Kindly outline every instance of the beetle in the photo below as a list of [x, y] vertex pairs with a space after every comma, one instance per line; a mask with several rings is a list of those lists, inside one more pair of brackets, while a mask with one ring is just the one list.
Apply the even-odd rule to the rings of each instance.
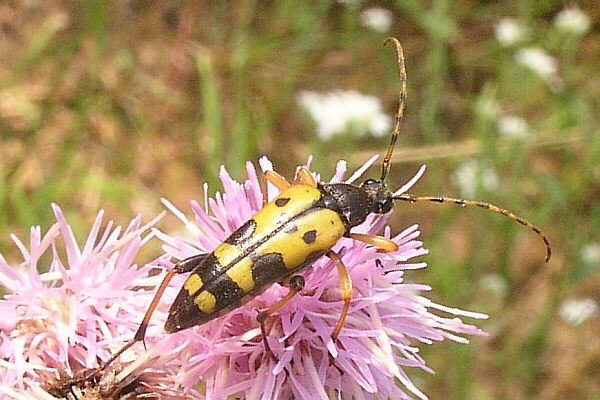
[[[390, 169], [391, 158], [399, 133], [405, 107], [406, 93], [406, 74], [402, 47], [396, 38], [388, 38], [382, 44], [394, 43], [396, 51], [401, 86], [398, 107], [388, 150], [382, 162], [380, 179], [368, 179], [360, 185], [317, 182], [307, 168], [299, 168], [292, 185], [274, 171], [264, 171], [261, 181], [263, 208], [234, 232], [210, 253], [196, 255], [180, 261], [166, 274], [133, 339], [126, 344], [96, 371], [103, 369], [136, 342], [143, 341], [150, 317], [171, 278], [178, 273], [190, 273], [170, 308], [165, 326], [166, 333], [172, 333], [203, 324], [240, 306], [274, 283], [286, 281], [290, 291], [277, 302], [257, 315], [266, 352], [274, 357], [269, 347], [265, 325], [266, 319], [275, 313], [304, 288], [304, 278], [298, 274], [325, 255], [336, 263], [340, 283], [340, 293], [343, 306], [331, 337], [335, 344], [346, 318], [352, 297], [352, 283], [343, 261], [332, 248], [343, 236], [369, 244], [384, 252], [394, 252], [398, 247], [394, 242], [384, 237], [351, 232], [352, 228], [364, 222], [369, 214], [385, 214], [391, 210], [396, 200], [410, 203], [423, 202], [450, 203], [462, 206], [475, 206], [506, 216], [538, 234], [546, 245], [546, 261], [550, 259], [551, 251], [548, 239], [536, 226], [507, 210], [489, 203], [436, 196], [415, 196], [408, 194], [394, 195], [384, 183]], [[268, 181], [281, 191], [270, 202], [267, 196]]]

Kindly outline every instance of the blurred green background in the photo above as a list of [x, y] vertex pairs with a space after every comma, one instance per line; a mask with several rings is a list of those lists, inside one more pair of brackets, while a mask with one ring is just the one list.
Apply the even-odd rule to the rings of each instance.
[[[451, 206], [398, 204], [390, 222], [396, 232], [413, 223], [420, 224], [428, 254], [426, 271], [409, 272], [407, 279], [432, 285], [432, 299], [450, 306], [489, 313], [489, 320], [477, 323], [491, 334], [489, 338], [474, 338], [469, 346], [447, 342], [423, 348], [423, 355], [437, 375], [408, 371], [419, 387], [433, 399], [600, 399], [600, 323], [596, 304], [600, 299], [600, 126], [598, 122], [600, 79], [599, 5], [594, 1], [580, 2], [577, 9], [589, 19], [563, 24], [558, 17], [568, 4], [561, 1], [311, 1], [190, 1], [26, 0], [0, 3], [0, 252], [13, 263], [20, 257], [8, 234], [26, 238], [29, 226], [40, 225], [46, 230], [53, 222], [50, 202], [60, 204], [81, 240], [100, 207], [121, 225], [140, 212], [147, 221], [162, 209], [159, 199], [164, 196], [184, 211], [190, 198], [201, 198], [203, 181], [216, 191], [218, 167], [223, 163], [238, 180], [244, 177], [243, 164], [268, 154], [277, 171], [289, 177], [310, 153], [316, 156], [312, 169], [329, 178], [338, 159], [346, 159], [353, 170], [374, 153], [384, 153], [389, 138], [347, 135], [321, 140], [316, 125], [297, 101], [302, 89], [321, 93], [351, 89], [380, 99], [384, 112], [391, 117], [396, 111], [399, 85], [394, 52], [380, 45], [386, 36], [397, 36], [404, 46], [408, 76], [408, 105], [388, 182], [391, 188], [399, 187], [425, 162], [429, 167], [412, 194], [466, 196], [502, 205], [536, 224], [550, 237], [554, 258], [545, 265], [543, 245], [536, 235], [507, 219], [484, 211]], [[381, 7], [389, 21], [368, 20], [365, 10]], [[162, 229], [179, 229], [178, 221], [170, 215], [161, 222]], [[157, 243], [146, 250], [147, 260], [159, 252]]]

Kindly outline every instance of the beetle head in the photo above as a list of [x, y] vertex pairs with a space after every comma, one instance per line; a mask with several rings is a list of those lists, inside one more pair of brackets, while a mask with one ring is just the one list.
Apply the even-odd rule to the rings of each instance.
[[360, 186], [368, 196], [370, 207], [370, 212], [380, 214], [386, 213], [392, 209], [393, 203], [393, 198], [392, 194], [383, 181], [371, 179], [368, 179]]

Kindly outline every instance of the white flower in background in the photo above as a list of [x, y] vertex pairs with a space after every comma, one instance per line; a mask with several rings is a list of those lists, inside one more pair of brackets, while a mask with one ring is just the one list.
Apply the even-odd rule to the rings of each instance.
[[548, 54], [545, 50], [533, 47], [535, 48], [524, 48], [519, 50], [515, 56], [518, 63], [528, 68], [539, 76], [550, 85], [552, 89], [557, 90], [560, 83], [560, 79], [557, 75], [558, 67], [558, 63], [556, 59]]
[[497, 127], [500, 134], [507, 137], [520, 140], [525, 139], [531, 135], [531, 131], [527, 123], [524, 119], [517, 116], [511, 115], [501, 116], [497, 121]]
[[598, 313], [598, 306], [594, 299], [588, 297], [583, 299], [569, 299], [562, 302], [559, 308], [559, 315], [562, 320], [574, 326], [577, 326], [581, 324]]
[[519, 50], [516, 55], [517, 62], [529, 68], [543, 78], [546, 78], [557, 74], [557, 60], [548, 54], [545, 50], [538, 48], [525, 48]]
[[555, 27], [559, 30], [567, 34], [578, 35], [583, 35], [588, 31], [590, 24], [590, 18], [577, 7], [568, 7], [557, 14], [554, 20]]
[[475, 111], [482, 117], [489, 119], [495, 119], [499, 115], [501, 110], [500, 106], [494, 97], [486, 95], [481, 95], [477, 100], [475, 104]]
[[383, 112], [379, 100], [375, 97], [363, 95], [355, 91], [338, 91], [322, 94], [309, 91], [301, 91], [298, 96], [298, 103], [305, 108], [317, 126], [317, 133], [321, 139], [328, 140], [334, 135], [349, 131], [359, 136], [371, 133], [374, 136], [382, 136], [388, 133], [392, 124], [392, 119]]
[[346, 6], [346, 7], [353, 8], [357, 8], [362, 2], [362, 0], [337, 0], [337, 2]]
[[461, 195], [467, 198], [474, 198], [479, 187], [483, 188], [488, 191], [493, 191], [497, 189], [499, 181], [498, 177], [493, 168], [489, 167], [481, 166], [477, 160], [471, 159], [462, 164], [454, 173], [453, 178], [460, 191]]
[[360, 16], [360, 20], [363, 26], [369, 28], [378, 32], [388, 32], [392, 23], [392, 15], [391, 11], [382, 8], [378, 8], [374, 7], [365, 10], [361, 12]]
[[600, 267], [600, 243], [590, 243], [590, 244], [583, 246], [580, 252], [580, 256], [583, 261], [588, 264], [598, 264]]
[[529, 33], [528, 29], [521, 24], [517, 21], [511, 18], [502, 18], [495, 26], [495, 35], [498, 42], [503, 46], [508, 47], [527, 40]]
[[508, 285], [505, 279], [500, 275], [496, 273], [489, 273], [480, 278], [480, 285], [487, 291], [493, 294], [498, 297], [503, 297], [507, 294], [508, 290]]

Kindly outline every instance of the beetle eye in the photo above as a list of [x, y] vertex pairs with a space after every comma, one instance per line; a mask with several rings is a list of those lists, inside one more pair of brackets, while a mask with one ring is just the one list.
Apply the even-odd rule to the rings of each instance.
[[387, 198], [383, 204], [383, 212], [386, 213], [392, 209], [393, 205], [393, 200], [390, 198]]
[[390, 208], [387, 200], [380, 200], [378, 203], [378, 213], [383, 214], [389, 211]]

